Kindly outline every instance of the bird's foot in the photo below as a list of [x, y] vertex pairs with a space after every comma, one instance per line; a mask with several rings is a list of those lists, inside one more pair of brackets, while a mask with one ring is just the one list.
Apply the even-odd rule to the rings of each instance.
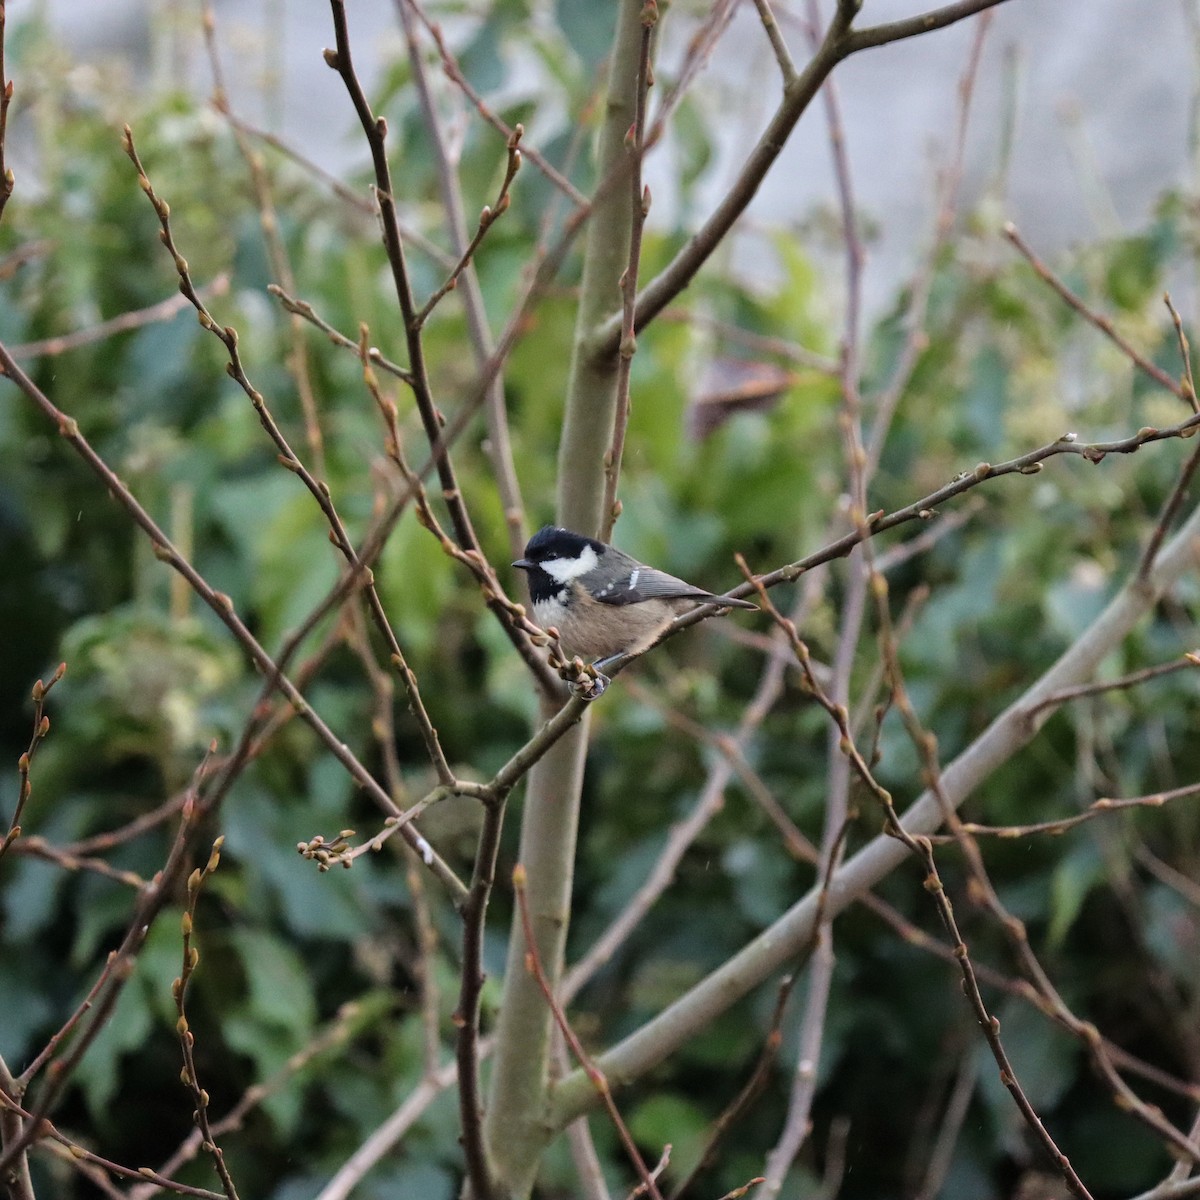
[[593, 669], [586, 676], [576, 681], [569, 683], [569, 690], [572, 695], [590, 702], [600, 697], [606, 690], [611, 681], [607, 675]]

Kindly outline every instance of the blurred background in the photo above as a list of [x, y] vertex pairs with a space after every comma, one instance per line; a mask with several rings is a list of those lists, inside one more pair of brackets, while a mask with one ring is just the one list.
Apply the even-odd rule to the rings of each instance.
[[[119, 137], [128, 121], [195, 281], [220, 321], [236, 325], [246, 369], [293, 443], [327, 481], [356, 540], [396, 486], [358, 357], [289, 319], [269, 293], [283, 246], [300, 295], [337, 329], [403, 357], [396, 305], [373, 211], [367, 157], [341, 84], [320, 58], [332, 38], [324, 3], [217, 3], [218, 51], [259, 175], [216, 110], [196, 4], [8, 0], [9, 157], [18, 185], [0, 223], [0, 338], [269, 648], [278, 649], [338, 575], [322, 514], [277, 458], [217, 344], [177, 302], [178, 280]], [[896, 382], [894, 421], [870, 488], [873, 508], [905, 506], [981, 462], [1000, 462], [1072, 431], [1096, 440], [1180, 421], [1184, 407], [1057, 298], [998, 232], [1007, 219], [1158, 368], [1178, 378], [1180, 346], [1161, 299], [1169, 287], [1192, 335], [1197, 274], [1196, 7], [1181, 0], [1008, 0], [985, 39], [965, 149], [963, 194], [947, 240], [931, 255], [937, 173], [950, 160], [975, 21], [856, 57], [835, 72], [867, 254], [861, 388], [870, 414]], [[23, 1065], [71, 1013], [125, 929], [137, 887], [161, 866], [188, 780], [209, 742], [234, 743], [262, 683], [220, 623], [167, 572], [41, 412], [0, 380], [0, 813], [6, 829], [31, 728], [30, 688], [64, 659], [20, 840], [0, 865], [0, 1054]], [[452, 1053], [461, 925], [449, 904], [396, 848], [320, 876], [296, 843], [347, 828], [373, 834], [381, 819], [308, 729], [284, 720], [221, 811], [224, 859], [200, 899], [192, 1009], [202, 1079], [222, 1115], [264, 1079], [276, 1081], [224, 1147], [245, 1196], [310, 1200]], [[639, 341], [617, 542], [636, 557], [713, 588], [736, 581], [735, 550], [761, 570], [799, 559], [846, 525], [837, 355], [844, 333], [843, 248], [823, 109], [815, 103], [731, 240]], [[880, 537], [910, 692], [946, 758], [962, 750], [1084, 630], [1132, 570], [1193, 443], [1170, 441], [1099, 464], [1056, 458], [1041, 475], [993, 480], [929, 525]], [[1060, 1197], [983, 1048], [953, 970], [920, 940], [942, 935], [917, 869], [900, 870], [834, 926], [837, 961], [809, 1140], [782, 1194], [815, 1197], [841, 1162], [844, 1200]], [[1109, 814], [1057, 838], [993, 839], [987, 865], [1069, 1002], [1118, 1044], [1136, 1087], [1186, 1130], [1200, 1100], [1200, 817], [1193, 799]], [[828, 723], [791, 671], [742, 753], [758, 787], [739, 777], [720, 788], [667, 890], [571, 1006], [588, 1045], [611, 1045], [717, 967], [813, 885], [814, 871], [776, 821], [819, 839], [826, 797]], [[742, 617], [690, 631], [630, 671], [594, 713], [568, 959], [577, 962], [645, 884], [677, 825], [705, 804], [722, 759], [708, 732], [735, 729], [763, 673], [766, 624]], [[527, 675], [472, 584], [407, 513], [375, 572], [452, 765], [483, 779], [523, 743], [536, 711]], [[1098, 797], [1146, 795], [1200, 778], [1196, 676], [1176, 670], [1137, 688], [1066, 707], [968, 803], [969, 819], [1003, 826], [1074, 815]], [[469, 80], [586, 194], [612, 6], [589, 0], [449, 2], [435, 6]], [[1111, 1102], [1077, 1042], [1022, 998], [1006, 943], [950, 846], [939, 857], [1031, 1101], [1104, 1200], [1149, 1189], [1173, 1167], [1162, 1142]], [[181, 954], [178, 903], [157, 923], [112, 1019], [80, 1065], [56, 1119], [118, 1161], [162, 1163], [191, 1130], [170, 990]], [[743, 4], [646, 168], [654, 196], [643, 277], [662, 269], [722, 195], [778, 96], [777, 70], [750, 6]], [[625, 1116], [649, 1158], [671, 1141], [680, 1174], [698, 1162], [713, 1122], [752, 1074], [770, 1030], [776, 989], [766, 984], [623, 1097]], [[349, 0], [352, 45], [388, 135], [417, 293], [427, 296], [445, 279], [447, 236], [433, 157], [392, 3]], [[408, 710], [380, 682], [377, 648], [353, 619], [322, 622], [302, 649], [307, 699], [403, 801], [434, 782]], [[528, 526], [550, 519], [580, 270], [577, 253], [525, 313], [503, 379]], [[499, 330], [522, 298], [525, 269], [569, 207], [529, 161], [476, 261], [489, 320]], [[462, 1180], [455, 1097], [443, 1090], [355, 1193], [365, 1200], [453, 1200]], [[741, 1185], [760, 1168], [788, 1109], [803, 978], [762, 1093], [694, 1194], [712, 1198]], [[425, 37], [424, 58], [472, 216], [495, 196], [504, 143], [445, 80]], [[1175, 661], [1194, 646], [1200, 584], [1191, 576], [1103, 664], [1103, 677]], [[452, 415], [473, 395], [477, 373], [459, 292], [437, 309], [424, 339], [439, 403]], [[456, 463], [479, 534], [513, 589], [503, 507], [481, 422], [459, 444]], [[841, 563], [815, 577], [802, 627], [819, 664], [834, 657], [847, 579]], [[917, 759], [893, 712], [879, 726], [880, 778], [904, 805], [921, 789]], [[469, 873], [479, 814], [467, 804], [434, 808], [424, 829], [456, 869]], [[677, 0], [664, 23], [657, 80], [668, 87], [708, 6]], [[499, 886], [486, 933], [486, 1023], [492, 1023], [512, 897]], [[91, 1200], [97, 1188], [48, 1154], [35, 1158], [40, 1195]], [[869, 731], [881, 682], [872, 626], [853, 674], [859, 717]], [[547, 1156], [538, 1200], [578, 1200], [577, 1178], [561, 1142]], [[634, 1185], [611, 1125], [591, 1125], [614, 1196]], [[387, 381], [413, 458], [424, 443], [406, 392]], [[864, 22], [909, 16], [919, 4], [866, 0]], [[802, 5], [778, 6], [789, 40], [803, 58]], [[849, 853], [879, 833], [879, 816], [864, 802]], [[507, 822], [501, 878], [516, 860], [517, 819]], [[211, 1187], [210, 1164], [191, 1160], [179, 1177]], [[264, 179], [280, 244], [264, 238]], [[807, 583], [778, 589], [784, 608], [803, 598]]]

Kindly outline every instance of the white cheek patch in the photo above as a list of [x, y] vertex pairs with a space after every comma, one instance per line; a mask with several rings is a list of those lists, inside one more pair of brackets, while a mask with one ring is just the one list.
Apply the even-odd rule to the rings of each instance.
[[563, 584], [590, 572], [596, 567], [598, 560], [597, 552], [590, 546], [585, 546], [580, 555], [574, 558], [557, 558], [546, 560], [540, 564], [541, 568], [557, 582]]

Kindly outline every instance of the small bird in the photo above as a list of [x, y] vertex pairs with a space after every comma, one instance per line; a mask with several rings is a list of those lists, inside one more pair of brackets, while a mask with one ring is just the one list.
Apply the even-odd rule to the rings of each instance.
[[528, 541], [523, 557], [511, 565], [527, 572], [534, 617], [543, 628], [557, 627], [564, 648], [569, 654], [604, 660], [626, 652], [639, 653], [655, 643], [676, 615], [700, 605], [758, 609], [748, 601], [713, 594], [638, 561], [614, 547], [560, 527], [545, 526]]

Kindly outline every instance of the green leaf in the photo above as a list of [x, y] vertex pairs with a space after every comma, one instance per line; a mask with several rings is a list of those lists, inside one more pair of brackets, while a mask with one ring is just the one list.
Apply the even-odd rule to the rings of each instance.
[[1049, 913], [1048, 944], [1053, 949], [1060, 947], [1077, 918], [1088, 895], [1104, 879], [1104, 864], [1091, 840], [1077, 842], [1057, 864], [1052, 874]]
[[240, 928], [229, 931], [227, 937], [241, 959], [248, 987], [246, 1002], [249, 1015], [258, 1023], [285, 1031], [296, 1041], [293, 1050], [311, 1034], [315, 1018], [311, 975], [300, 956], [279, 939], [256, 929]]

